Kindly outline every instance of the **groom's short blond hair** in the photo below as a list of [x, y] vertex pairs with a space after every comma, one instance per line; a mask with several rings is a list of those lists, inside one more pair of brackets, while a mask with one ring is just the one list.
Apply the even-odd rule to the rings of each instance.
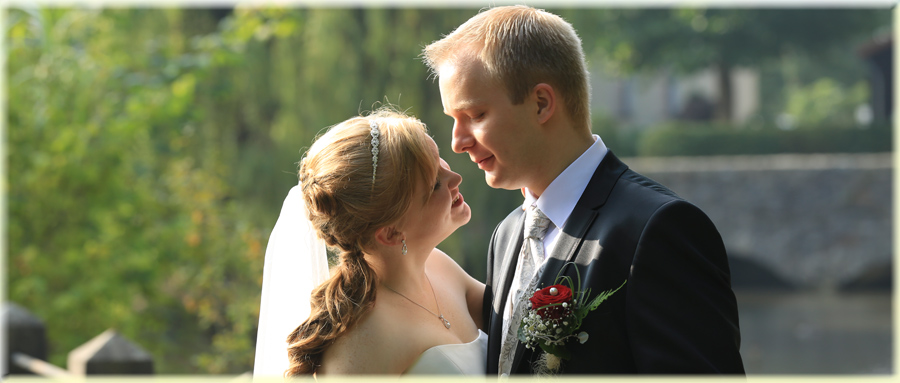
[[443, 63], [472, 58], [479, 60], [487, 70], [490, 77], [504, 86], [511, 101], [515, 104], [522, 103], [534, 86], [540, 83], [549, 83], [562, 98], [571, 119], [578, 126], [590, 127], [590, 95], [589, 76], [580, 39], [572, 26], [559, 16], [531, 7], [519, 5], [491, 8], [472, 17], [447, 36], [426, 46], [423, 53], [424, 61], [435, 75], [439, 75], [438, 70]]

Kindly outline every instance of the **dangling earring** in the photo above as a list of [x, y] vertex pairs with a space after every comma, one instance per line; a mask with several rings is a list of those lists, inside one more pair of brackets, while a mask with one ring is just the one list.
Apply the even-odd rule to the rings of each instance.
[[408, 251], [406, 241], [405, 243], [405, 239], [402, 239], [401, 241], [403, 245], [402, 248], [402, 255], [406, 255]]

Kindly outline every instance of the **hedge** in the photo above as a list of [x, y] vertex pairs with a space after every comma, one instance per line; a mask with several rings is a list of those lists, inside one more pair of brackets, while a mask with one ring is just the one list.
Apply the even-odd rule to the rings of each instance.
[[886, 152], [892, 150], [892, 132], [889, 124], [874, 125], [864, 129], [829, 126], [784, 131], [773, 128], [749, 129], [738, 129], [726, 124], [670, 123], [644, 132], [635, 140], [635, 154], [641, 156], [687, 156], [798, 153], [841, 153]]

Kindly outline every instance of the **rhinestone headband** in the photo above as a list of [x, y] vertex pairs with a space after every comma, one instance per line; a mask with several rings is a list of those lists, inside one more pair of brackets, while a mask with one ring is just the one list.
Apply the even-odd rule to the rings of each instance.
[[377, 167], [379, 150], [380, 136], [380, 131], [377, 122], [373, 120], [370, 123], [370, 133], [372, 137], [371, 143], [372, 147], [371, 149], [373, 166], [372, 182], [374, 186], [377, 171]]

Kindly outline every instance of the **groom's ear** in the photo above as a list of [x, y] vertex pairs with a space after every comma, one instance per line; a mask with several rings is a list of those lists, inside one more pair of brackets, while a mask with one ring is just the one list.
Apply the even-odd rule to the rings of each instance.
[[557, 104], [557, 100], [554, 89], [551, 85], [544, 83], [539, 83], [533, 88], [532, 93], [535, 101], [536, 101], [538, 122], [542, 124], [548, 121], [555, 111]]
[[376, 230], [375, 235], [376, 241], [383, 245], [388, 246], [396, 246], [400, 244], [403, 237], [402, 233], [396, 230], [396, 228], [392, 226], [386, 226], [380, 228]]

